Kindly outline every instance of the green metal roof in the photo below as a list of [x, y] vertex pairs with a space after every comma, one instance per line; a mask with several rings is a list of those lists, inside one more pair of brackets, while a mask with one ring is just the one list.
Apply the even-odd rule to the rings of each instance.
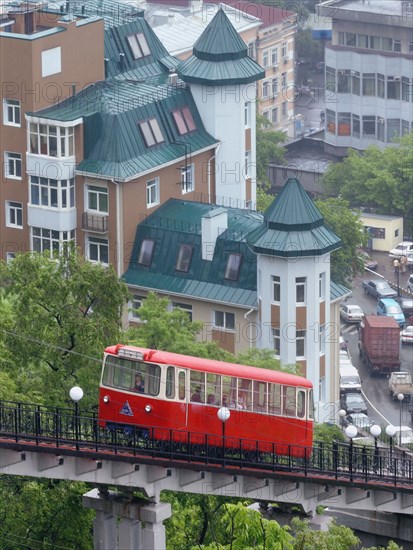
[[215, 16], [196, 42], [193, 48], [193, 55], [188, 59], [180, 63], [177, 68], [178, 75], [186, 82], [201, 83], [212, 83], [219, 85], [233, 83], [239, 84], [253, 82], [259, 80], [265, 76], [265, 71], [253, 60], [249, 57], [247, 47], [234, 28], [221, 7]]
[[321, 214], [296, 178], [290, 178], [265, 213], [263, 225], [248, 236], [248, 242], [256, 253], [285, 257], [292, 257], [322, 255], [337, 249], [341, 247], [341, 240], [329, 229], [325, 225]]
[[[202, 243], [201, 228], [202, 218], [212, 211], [222, 208], [215, 205], [171, 199], [138, 226], [130, 264], [123, 278], [127, 284], [138, 287], [194, 297], [201, 299], [246, 307], [257, 307], [256, 284], [256, 255], [251, 253], [246, 244], [246, 234], [263, 222], [261, 215], [247, 210], [231, 208], [226, 209], [228, 217], [228, 228], [217, 239], [212, 261], [202, 260]], [[151, 267], [145, 267], [138, 264], [137, 260], [143, 239], [152, 239], [156, 242]], [[193, 247], [189, 271], [185, 273], [176, 271], [176, 264], [181, 244], [186, 244]], [[237, 281], [226, 280], [224, 275], [230, 253], [240, 253], [242, 257]]]
[[345, 297], [351, 294], [351, 290], [347, 288], [342, 285], [335, 283], [332, 280], [330, 283], [330, 301], [331, 303], [337, 301], [337, 300], [341, 300]]

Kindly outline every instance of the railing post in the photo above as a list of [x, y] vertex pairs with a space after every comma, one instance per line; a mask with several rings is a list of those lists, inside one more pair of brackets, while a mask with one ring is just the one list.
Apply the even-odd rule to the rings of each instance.
[[336, 480], [338, 477], [338, 446], [337, 442], [334, 441], [332, 445], [333, 461], [333, 468]]
[[41, 430], [40, 410], [40, 407], [38, 406], [34, 413], [35, 433], [35, 439], [36, 445], [39, 445], [39, 438]]

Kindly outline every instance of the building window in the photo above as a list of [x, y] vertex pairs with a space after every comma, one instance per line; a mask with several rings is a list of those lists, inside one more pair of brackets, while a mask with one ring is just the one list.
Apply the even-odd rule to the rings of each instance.
[[49, 250], [51, 257], [60, 252], [65, 244], [71, 242], [75, 243], [75, 231], [57, 231], [44, 228], [39, 228], [33, 227], [31, 231], [32, 237], [32, 250], [36, 252], [42, 253]]
[[401, 41], [399, 40], [394, 40], [393, 47], [393, 51], [396, 52], [401, 52]]
[[98, 238], [96, 237], [88, 236], [86, 240], [87, 242], [87, 257], [89, 261], [93, 262], [97, 262], [108, 265], [109, 261], [109, 244], [107, 239]]
[[367, 49], [368, 47], [368, 35], [362, 34], [358, 34], [357, 37], [357, 44], [359, 48]]
[[282, 118], [283, 120], [287, 118], [287, 103], [285, 100], [282, 104]]
[[264, 50], [263, 52], [263, 56], [262, 60], [263, 64], [263, 67], [266, 68], [269, 66], [269, 50]]
[[270, 120], [270, 113], [267, 109], [267, 111], [263, 111], [263, 113], [262, 114], [265, 119], [269, 122]]
[[280, 277], [278, 276], [274, 276], [272, 277], [273, 289], [273, 301], [279, 303], [281, 298], [281, 288]]
[[351, 113], [338, 113], [338, 135], [343, 136], [350, 136], [351, 134]]
[[352, 93], [356, 95], [360, 95], [360, 73], [357, 71], [351, 71], [352, 79]]
[[371, 138], [375, 138], [376, 136], [376, 117], [374, 116], [364, 116], [362, 117], [363, 125], [363, 137]]
[[23, 228], [23, 208], [22, 203], [15, 202], [11, 201], [6, 201], [6, 224], [8, 227]]
[[385, 119], [382, 117], [377, 117], [377, 139], [383, 142], [385, 141]]
[[271, 49], [271, 65], [274, 66], [278, 64], [278, 47], [275, 47]]
[[360, 119], [359, 115], [352, 114], [352, 133], [353, 137], [360, 138]]
[[263, 99], [267, 99], [269, 96], [269, 89], [270, 91], [269, 81], [264, 81], [262, 84], [262, 97]]
[[366, 96], [375, 96], [376, 94], [376, 77], [375, 73], [363, 73], [363, 95]]
[[385, 98], [385, 79], [383, 74], [378, 73], [377, 76], [377, 96], [380, 98]]
[[278, 122], [278, 108], [276, 107], [271, 110], [271, 120], [272, 124], [276, 125]]
[[86, 186], [87, 198], [87, 207], [88, 211], [92, 211], [100, 213], [107, 214], [108, 212], [108, 189], [103, 187], [88, 185]]
[[252, 42], [248, 44], [248, 56], [253, 59], [255, 59], [255, 42]]
[[21, 179], [22, 175], [22, 157], [20, 153], [5, 152], [5, 177], [12, 179]]
[[143, 304], [143, 300], [147, 297], [138, 295], [133, 295], [132, 299], [130, 303], [129, 316], [130, 319], [139, 322], [140, 320], [139, 311], [138, 311]]
[[58, 180], [46, 178], [42, 178], [37, 176], [30, 176], [30, 204], [34, 205], [60, 209], [71, 208], [75, 207], [75, 180], [73, 177], [69, 180]]
[[283, 90], [285, 90], [287, 86], [287, 74], [285, 71], [283, 74], [282, 72], [281, 81], [282, 81], [281, 84]]
[[151, 119], [138, 123], [147, 147], [150, 147], [157, 144], [164, 142], [164, 139], [158, 122], [156, 118], [151, 118]]
[[271, 81], [271, 89], [272, 97], [276, 97], [278, 95], [279, 87], [279, 81], [278, 77], [274, 77]]
[[305, 349], [306, 331], [304, 330], [296, 330], [296, 356], [297, 358], [301, 358], [305, 357]]
[[399, 229], [395, 229], [394, 233], [394, 237], [396, 238], [399, 237]]
[[319, 276], [319, 296], [320, 300], [324, 300], [325, 298], [325, 273], [320, 273]]
[[287, 42], [283, 42], [281, 48], [281, 55], [284, 60], [287, 58]]
[[336, 119], [335, 112], [327, 109], [326, 112], [326, 129], [328, 133], [335, 134], [336, 132]]
[[273, 345], [274, 353], [275, 357], [280, 357], [280, 345], [281, 341], [280, 330], [279, 328], [273, 328], [272, 331]]
[[172, 302], [172, 304], [171, 304], [173, 309], [179, 309], [183, 311], [187, 314], [190, 321], [192, 322], [193, 318], [192, 305], [178, 302]]
[[139, 33], [127, 36], [127, 40], [132, 53], [134, 59], [139, 59], [143, 57], [147, 56], [151, 53], [149, 48], [145, 37], [143, 33]]
[[251, 125], [251, 102], [245, 102], [244, 105], [244, 123], [246, 128], [249, 128]]
[[393, 42], [392, 38], [384, 37], [382, 37], [382, 50], [387, 51], [392, 51], [393, 49]]
[[6, 125], [17, 126], [21, 126], [21, 112], [20, 101], [8, 99], [3, 99], [3, 123]]
[[192, 164], [181, 168], [181, 178], [182, 194], [185, 194], [194, 191], [194, 165]]
[[378, 50], [381, 49], [381, 38], [378, 36], [370, 36], [370, 49]]
[[139, 254], [138, 260], [138, 264], [149, 267], [151, 264], [155, 245], [155, 241], [151, 239], [144, 239], [142, 242]]
[[46, 50], [41, 53], [41, 63], [42, 77], [44, 77], [59, 73], [61, 72], [61, 47], [56, 47], [51, 49]]
[[44, 155], [54, 157], [66, 157], [74, 155], [74, 128], [70, 127], [66, 128], [53, 125], [40, 124], [36, 123], [30, 123], [29, 127], [30, 153], [40, 155]]
[[159, 204], [160, 200], [160, 181], [158, 177], [147, 181], [146, 187], [147, 207], [149, 208]]
[[402, 91], [402, 100], [405, 102], [409, 102], [412, 97], [413, 100], [413, 93], [412, 95], [413, 87], [413, 82], [409, 84], [409, 79], [405, 77], [402, 77], [402, 83], [401, 81]]
[[232, 313], [221, 311], [213, 311], [213, 323], [215, 327], [227, 330], [235, 330], [235, 317], [234, 313]]
[[356, 34], [354, 33], [348, 33], [347, 31], [346, 36], [346, 46], [355, 47], [356, 47]]
[[348, 70], [338, 70], [337, 72], [338, 76], [337, 89], [338, 93], [351, 93], [351, 78], [350, 71]]
[[242, 256], [240, 253], [230, 253], [228, 259], [225, 274], [225, 279], [233, 281], [237, 281], [238, 279], [241, 264]]
[[335, 69], [328, 66], [326, 66], [326, 90], [334, 92], [336, 89], [336, 73]]
[[6, 262], [8, 263], [12, 262], [15, 258], [15, 253], [13, 252], [6, 252]]
[[320, 355], [324, 355], [325, 353], [325, 325], [320, 325], [319, 330], [319, 351]]
[[176, 271], [185, 272], [186, 274], [189, 270], [191, 260], [193, 251], [193, 246], [186, 244], [182, 244], [179, 249], [177, 261], [176, 266]]
[[245, 151], [244, 160], [245, 158], [244, 171], [244, 177], [247, 178], [251, 177], [251, 151], [249, 150], [247, 151]]
[[393, 99], [400, 100], [401, 96], [401, 81], [400, 77], [387, 76], [387, 99]]
[[306, 278], [304, 277], [299, 277], [297, 278], [296, 279], [296, 303], [305, 303], [306, 299]]
[[400, 119], [387, 119], [387, 142], [392, 143], [396, 139], [400, 137]]
[[183, 135], [191, 132], [195, 130], [196, 126], [191, 113], [188, 107], [184, 107], [184, 108], [176, 110], [172, 112], [176, 126], [180, 135]]
[[386, 235], [385, 228], [371, 227], [369, 227], [369, 236], [373, 238], [380, 239], [385, 239], [386, 237]]

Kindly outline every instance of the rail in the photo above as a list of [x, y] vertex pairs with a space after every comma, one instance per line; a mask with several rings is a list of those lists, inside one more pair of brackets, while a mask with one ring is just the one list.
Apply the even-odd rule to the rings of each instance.
[[77, 415], [71, 410], [8, 402], [0, 402], [0, 446], [29, 444], [44, 450], [48, 445], [58, 453], [69, 448], [84, 455], [84, 451], [118, 455], [149, 456], [153, 459], [161, 459], [219, 465], [272, 472], [295, 472], [310, 479], [320, 477], [347, 482], [375, 483], [375, 485], [397, 486], [411, 491], [413, 487], [413, 459], [409, 454], [394, 448], [360, 445], [352, 441], [327, 443], [316, 440], [312, 448], [273, 442], [265, 442], [161, 428], [145, 428], [117, 423], [103, 425], [93, 413], [89, 416]]

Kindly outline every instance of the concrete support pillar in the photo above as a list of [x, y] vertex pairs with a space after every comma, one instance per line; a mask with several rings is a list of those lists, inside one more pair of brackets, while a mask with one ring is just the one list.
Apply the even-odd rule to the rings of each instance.
[[94, 522], [94, 550], [165, 550], [166, 546], [165, 531], [163, 521], [171, 516], [171, 504], [161, 502], [149, 503], [136, 500], [119, 492], [111, 491], [100, 493], [96, 488], [83, 495], [83, 503], [84, 507], [96, 510], [96, 518]]

